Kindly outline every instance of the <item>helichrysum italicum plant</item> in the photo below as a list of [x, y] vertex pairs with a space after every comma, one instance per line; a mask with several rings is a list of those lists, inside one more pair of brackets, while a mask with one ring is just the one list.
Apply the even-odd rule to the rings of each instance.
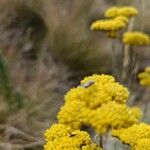
[[[99, 75], [95, 74], [84, 78], [79, 86], [70, 90], [65, 96], [65, 104], [61, 108], [57, 115], [58, 123], [54, 125], [46, 131], [45, 135], [47, 143], [45, 145], [45, 150], [51, 150], [56, 149], [60, 150], [64, 149], [73, 150], [100, 150], [101, 148], [91, 142], [91, 140], [87, 132], [81, 131], [84, 127], [92, 127], [97, 135], [101, 135], [108, 132], [112, 130], [112, 136], [116, 137], [126, 144], [130, 145], [133, 150], [149, 150], [148, 146], [150, 142], [150, 126], [139, 121], [142, 115], [141, 110], [137, 107], [128, 107], [126, 103], [129, 97], [128, 89], [119, 83], [115, 81], [115, 77], [108, 75]], [[133, 7], [113, 7], [108, 9], [105, 13], [105, 17], [110, 19], [98, 20], [91, 24], [91, 30], [104, 31], [108, 37], [113, 38], [118, 38], [118, 31], [126, 28], [127, 27], [131, 17], [136, 16], [138, 13], [137, 9]], [[123, 44], [133, 46], [141, 46], [150, 44], [150, 39], [148, 35], [141, 32], [126, 32], [123, 36]], [[150, 74], [150, 68], [146, 68], [144, 73], [139, 74], [139, 77], [142, 83], [148, 83]]]
[[82, 131], [78, 130], [73, 130], [69, 127], [65, 125], [61, 124], [54, 124], [50, 129], [46, 130], [45, 135], [46, 140], [47, 142], [44, 147], [44, 150], [103, 150], [91, 141], [90, 137], [87, 132]]
[[136, 31], [132, 32], [128, 32], [124, 33], [123, 38], [124, 45], [125, 44], [133, 46], [140, 46], [149, 45], [150, 44], [150, 40], [149, 35], [146, 34], [142, 32]]
[[121, 7], [112, 7], [108, 8], [105, 12], [105, 17], [112, 18], [120, 16], [124, 16], [129, 17], [136, 16], [138, 14], [138, 10], [134, 7], [128, 6], [125, 6]]
[[139, 119], [141, 116], [141, 112], [139, 108], [135, 107], [130, 108], [125, 104], [128, 99], [129, 93], [127, 88], [116, 82], [114, 77], [109, 75], [103, 75], [105, 74], [99, 75], [95, 74], [95, 75], [84, 78], [79, 86], [70, 90], [65, 97], [65, 104], [60, 110], [57, 116], [58, 120], [58, 124], [55, 124], [49, 129], [45, 132], [45, 135], [47, 143], [44, 145], [45, 150], [51, 150], [55, 149], [62, 150], [60, 149], [81, 150], [79, 149], [88, 150], [100, 150], [101, 148], [92, 143], [88, 133], [81, 131], [84, 126], [92, 127], [98, 135], [109, 132], [109, 130], [126, 128], [139, 123]]
[[145, 68], [144, 72], [139, 73], [138, 75], [139, 81], [140, 79], [140, 84], [143, 86], [150, 87], [150, 66], [149, 66]]

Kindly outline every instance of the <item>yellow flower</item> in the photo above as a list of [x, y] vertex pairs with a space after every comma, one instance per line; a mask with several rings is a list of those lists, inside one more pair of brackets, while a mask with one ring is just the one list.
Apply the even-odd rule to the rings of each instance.
[[119, 104], [125, 104], [128, 98], [129, 94], [128, 90], [120, 84], [117, 81], [116, 83], [114, 77], [107, 75], [94, 75], [85, 78], [81, 81], [81, 85], [76, 88], [71, 89], [66, 95], [65, 98], [65, 104], [60, 110], [57, 116], [59, 124], [60, 123], [65, 124], [69, 126], [74, 129], [80, 129], [83, 125], [87, 125], [87, 126], [91, 125], [90, 119], [94, 117], [95, 113], [93, 115], [93, 113], [97, 108], [101, 108], [102, 105], [113, 101]]
[[[93, 109], [97, 107], [99, 107], [104, 103], [106, 103], [112, 101], [117, 101], [115, 102], [125, 104], [128, 99], [129, 93], [127, 88], [117, 82], [116, 82], [114, 77], [109, 75], [103, 75], [105, 74], [100, 75], [94, 74], [94, 75], [87, 77], [83, 78], [85, 79], [81, 81], [81, 86], [79, 86], [76, 88], [71, 89], [66, 95], [65, 98], [65, 102], [74, 101], [72, 100], [83, 102], [85, 102], [84, 106], [85, 105], [86, 105], [90, 108]], [[94, 83], [90, 85], [91, 86], [85, 88], [85, 87], [83, 86], [92, 81]], [[82, 103], [81, 104], [82, 106]]]
[[140, 79], [140, 84], [143, 86], [150, 87], [150, 67], [149, 66], [145, 68], [144, 72], [138, 74], [138, 78]]
[[132, 107], [131, 111], [128, 113], [131, 113], [134, 117], [138, 119], [142, 117], [143, 114], [142, 114], [141, 110], [137, 107]]
[[150, 126], [144, 123], [139, 123], [141, 124], [136, 124], [128, 128], [117, 130], [113, 130], [112, 133], [113, 136], [118, 138], [124, 143], [128, 144], [133, 147], [137, 145], [138, 140], [140, 140], [144, 138], [149, 139], [150, 139]]
[[150, 66], [149, 66], [145, 68], [145, 72], [150, 73]]
[[143, 138], [145, 139], [141, 139], [137, 141], [136, 145], [132, 147], [132, 150], [150, 150], [150, 137], [149, 139]]
[[46, 142], [47, 142], [44, 146], [44, 150], [103, 150], [95, 144], [92, 143], [91, 139], [88, 134], [88, 133], [83, 131], [77, 130], [73, 130], [65, 125], [61, 124], [54, 124], [51, 128], [46, 131], [45, 134]]
[[88, 124], [88, 121], [91, 116], [89, 115], [91, 115], [84, 101], [80, 101], [76, 99], [71, 101], [64, 103], [66, 104], [62, 107], [57, 116], [59, 124], [60, 123], [65, 124], [69, 126], [74, 129], [80, 129], [83, 125]]
[[138, 10], [134, 7], [128, 6], [125, 6], [121, 7], [112, 7], [108, 8], [105, 12], [105, 17], [114, 18], [112, 17], [122, 16], [129, 17], [136, 16], [138, 14]]
[[128, 105], [122, 104], [118, 104], [115, 102], [110, 102], [106, 104], [104, 104], [99, 108], [93, 111], [93, 114], [90, 120], [90, 123], [93, 128], [98, 132], [96, 133], [104, 133], [111, 129], [118, 129], [131, 126], [132, 125], [139, 122], [138, 120], [141, 114], [140, 110], [137, 108], [130, 108], [126, 106]]
[[128, 32], [124, 33], [123, 38], [124, 45], [125, 44], [135, 46], [141, 46], [150, 44], [150, 39], [148, 35], [144, 33], [136, 31], [134, 32]]
[[92, 22], [91, 29], [91, 30], [95, 30], [108, 31], [115, 31], [120, 30], [126, 27], [126, 23], [124, 21], [116, 19], [117, 20], [113, 19], [109, 19], [105, 20], [98, 20], [93, 23]]
[[[127, 25], [129, 21], [127, 17], [121, 16], [117, 16], [119, 17], [114, 18], [114, 20], [124, 22], [125, 25]], [[106, 34], [109, 38], [117, 38], [118, 36], [118, 35], [117, 31], [107, 31]]]

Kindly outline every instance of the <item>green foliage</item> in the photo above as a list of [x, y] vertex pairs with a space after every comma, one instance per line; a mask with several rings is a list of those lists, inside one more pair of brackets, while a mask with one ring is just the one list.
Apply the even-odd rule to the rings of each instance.
[[22, 97], [21, 93], [17, 92], [14, 92], [10, 77], [9, 78], [9, 73], [8, 68], [6, 64], [6, 62], [2, 54], [0, 54], [0, 93], [5, 101], [8, 105], [9, 108], [13, 108], [14, 106], [20, 108], [23, 106], [23, 95]]

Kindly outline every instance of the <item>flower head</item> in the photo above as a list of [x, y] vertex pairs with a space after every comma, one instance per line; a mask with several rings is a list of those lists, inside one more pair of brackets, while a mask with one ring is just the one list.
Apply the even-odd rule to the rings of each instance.
[[142, 72], [138, 74], [138, 79], [139, 77], [140, 83], [141, 85], [146, 87], [150, 87], [150, 67], [149, 66], [145, 68], [144, 72]]
[[[115, 101], [118, 103], [125, 104], [128, 99], [129, 93], [127, 88], [117, 82], [116, 82], [114, 77], [109, 75], [103, 75], [105, 74], [100, 75], [94, 74], [94, 75], [87, 77], [86, 77], [81, 81], [81, 85], [76, 88], [71, 89], [67, 94], [66, 93], [65, 100], [66, 102], [74, 100], [84, 102], [89, 108], [93, 109], [99, 107], [104, 103], [110, 102], [111, 101]], [[92, 81], [94, 83], [85, 88], [85, 87], [82, 86], [88, 83]]]
[[[129, 117], [127, 126], [130, 124], [137, 122], [137, 114], [135, 115], [131, 115], [131, 109], [128, 108], [125, 104], [128, 98], [129, 93], [128, 92], [127, 88], [123, 87], [122, 85], [115, 81], [114, 77], [107, 75], [95, 75], [84, 78], [81, 82], [80, 86], [77, 87], [72, 89], [66, 94], [65, 99], [65, 103], [64, 105], [60, 110], [57, 116], [59, 123], [65, 124], [69, 126], [74, 129], [81, 129], [82, 126], [85, 125], [94, 127], [96, 130], [96, 125], [98, 125], [102, 128], [101, 126], [103, 126], [104, 130], [103, 129], [99, 129], [99, 132], [104, 132], [107, 130], [108, 126], [113, 128], [114, 127], [121, 127], [124, 123], [125, 125], [124, 121], [126, 121], [127, 123], [127, 120], [118, 120], [118, 122], [120, 121], [120, 125], [119, 123], [115, 126], [111, 120], [117, 117], [117, 113], [118, 113], [122, 114], [119, 112], [125, 113], [127, 117]], [[98, 119], [98, 123], [92, 120], [94, 119]], [[128, 116], [129, 112], [131, 117]], [[115, 108], [112, 111], [111, 108]], [[100, 116], [102, 117], [100, 118], [96, 118]], [[107, 114], [111, 113], [111, 115]], [[103, 121], [106, 120], [105, 122]]]
[[128, 32], [124, 33], [123, 38], [124, 45], [125, 44], [135, 46], [141, 46], [150, 44], [150, 39], [148, 35], [144, 33], [136, 31], [134, 32]]
[[105, 31], [115, 31], [120, 30], [126, 27], [126, 23], [122, 20], [116, 19], [108, 19], [104, 20], [98, 20], [93, 23], [92, 22], [91, 29], [92, 30], [97, 30], [100, 31], [98, 30]]
[[113, 130], [112, 133], [113, 136], [118, 138], [124, 143], [128, 144], [133, 147], [135, 147], [138, 143], [139, 140], [143, 139], [147, 138], [145, 139], [150, 139], [150, 126], [144, 123], [139, 123], [141, 124], [136, 124], [128, 128], [117, 130]]
[[144, 139], [137, 140], [136, 146], [135, 144], [132, 148], [134, 150], [150, 150], [150, 138], [146, 139], [148, 138], [142, 138]]
[[44, 146], [44, 150], [78, 150], [102, 150], [102, 149], [92, 142], [87, 132], [82, 131], [78, 130], [73, 130], [69, 127], [65, 125], [61, 124], [53, 124], [52, 127], [45, 132], [45, 137], [47, 142]]
[[108, 103], [103, 105], [99, 108], [93, 111], [93, 115], [90, 120], [91, 125], [97, 132], [98, 133], [104, 133], [111, 129], [118, 129], [128, 127], [134, 124], [139, 122], [138, 120], [141, 116], [141, 111], [137, 108], [130, 108], [126, 106], [128, 105], [122, 104], [118, 104], [115, 102], [110, 102]]
[[105, 17], [113, 18], [118, 16], [122, 16], [129, 17], [136, 16], [138, 14], [138, 10], [134, 7], [128, 6], [125, 6], [121, 7], [112, 7], [108, 8], [105, 12]]

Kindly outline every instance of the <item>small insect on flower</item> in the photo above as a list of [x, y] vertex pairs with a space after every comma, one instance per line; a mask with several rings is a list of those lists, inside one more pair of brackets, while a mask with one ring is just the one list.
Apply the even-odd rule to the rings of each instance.
[[80, 84], [79, 86], [82, 87], [87, 88], [93, 85], [94, 83], [94, 81], [88, 81], [90, 82]]

